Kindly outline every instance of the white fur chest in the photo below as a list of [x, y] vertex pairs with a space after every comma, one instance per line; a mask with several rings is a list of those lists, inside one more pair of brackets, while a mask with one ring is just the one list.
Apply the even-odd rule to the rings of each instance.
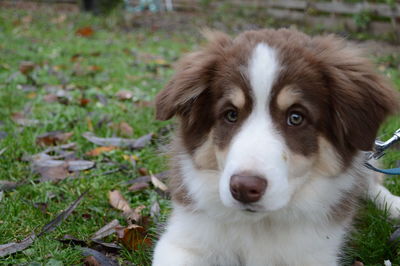
[[[157, 248], [169, 254], [164, 254], [162, 262], [155, 257], [154, 265], [249, 265], [253, 266], [264, 265], [337, 265], [337, 256], [341, 242], [345, 233], [345, 227], [319, 224], [308, 224], [295, 219], [279, 223], [265, 218], [257, 222], [250, 221], [241, 223], [228, 221], [224, 222], [209, 216], [202, 212], [194, 213], [189, 213], [183, 208], [177, 207], [172, 215], [168, 229], [158, 244]], [[164, 244], [169, 248], [163, 248]]]

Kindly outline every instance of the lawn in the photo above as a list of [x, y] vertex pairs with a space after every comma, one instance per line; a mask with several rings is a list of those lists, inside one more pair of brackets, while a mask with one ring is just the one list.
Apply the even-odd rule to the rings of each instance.
[[[4, 189], [5, 181], [17, 183], [18, 187], [0, 192], [0, 245], [24, 239], [34, 231], [37, 235], [43, 227], [69, 206], [83, 193], [87, 191], [79, 205], [60, 225], [39, 237], [28, 247], [22, 251], [0, 258], [0, 264], [61, 265], [82, 264], [87, 256], [82, 253], [81, 246], [97, 249], [122, 264], [149, 265], [152, 246], [160, 229], [159, 224], [165, 220], [171, 208], [167, 197], [155, 183], [143, 190], [133, 189], [126, 182], [143, 175], [155, 174], [166, 170], [166, 158], [158, 151], [171, 133], [171, 123], [154, 120], [153, 98], [172, 74], [172, 63], [183, 53], [195, 48], [198, 42], [198, 34], [191, 30], [179, 31], [158, 29], [154, 27], [127, 27], [120, 17], [114, 15], [104, 18], [75, 13], [59, 13], [46, 10], [31, 12], [20, 10], [2, 9], [0, 14], [0, 189]], [[394, 265], [400, 265], [400, 248], [389, 244], [388, 239], [395, 230], [396, 222], [387, 219], [385, 212], [377, 210], [369, 201], [357, 217], [356, 228], [345, 250], [344, 265], [351, 265], [356, 259], [367, 265], [382, 265], [384, 260], [390, 259]], [[126, 229], [128, 222], [121, 211], [109, 204], [109, 192], [113, 190], [120, 190], [132, 209], [144, 205], [141, 215], [147, 236], [138, 239], [143, 242], [119, 240], [117, 234], [106, 236], [105, 242], [118, 242], [121, 248], [117, 252], [92, 243], [91, 238], [94, 233], [114, 219], [118, 219], [121, 228]], [[96, 166], [71, 174], [62, 172], [57, 180], [43, 182], [44, 171], [32, 167], [34, 159], [28, 158], [45, 150], [49, 144], [76, 143], [70, 158], [94, 162]], [[116, 147], [92, 154], [98, 146], [82, 136], [88, 131], [101, 138], [112, 137], [137, 138], [153, 132], [152, 141], [139, 149]], [[386, 56], [372, 59], [378, 64], [380, 70], [390, 77], [400, 90], [399, 58]], [[389, 137], [391, 132], [400, 127], [399, 117], [390, 120], [381, 131], [383, 138]], [[400, 153], [395, 151], [384, 157], [385, 166], [394, 166]], [[400, 181], [394, 178], [387, 181], [387, 186], [392, 192], [400, 194]], [[54, 136], [40, 138], [44, 133], [60, 131], [68, 134], [59, 140], [54, 140]], [[78, 240], [68, 241], [62, 240], [72, 236]]]

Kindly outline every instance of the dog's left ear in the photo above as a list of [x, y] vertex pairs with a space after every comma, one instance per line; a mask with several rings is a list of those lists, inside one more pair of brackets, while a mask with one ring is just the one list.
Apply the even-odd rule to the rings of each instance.
[[189, 114], [194, 102], [204, 91], [208, 89], [211, 80], [216, 71], [215, 67], [218, 59], [222, 56], [226, 47], [230, 45], [232, 41], [229, 36], [223, 33], [214, 31], [202, 31], [209, 43], [201, 50], [184, 56], [178, 63], [176, 69], [176, 73], [168, 83], [165, 89], [158, 94], [156, 98], [156, 118], [160, 120], [167, 120], [173, 117], [174, 115], [185, 116]]
[[337, 140], [343, 145], [349, 145], [355, 149], [367, 151], [372, 149], [379, 127], [388, 116], [395, 113], [399, 109], [398, 94], [384, 77], [376, 72], [373, 65], [367, 60], [359, 55], [359, 50], [348, 46], [348, 44], [340, 39], [330, 36], [328, 37], [316, 38], [317, 44], [316, 49], [319, 56], [324, 67], [328, 86], [330, 89], [331, 100], [332, 122]]

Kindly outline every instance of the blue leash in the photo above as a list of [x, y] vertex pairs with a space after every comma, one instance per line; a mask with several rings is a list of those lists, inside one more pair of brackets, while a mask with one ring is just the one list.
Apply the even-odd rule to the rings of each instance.
[[400, 168], [383, 169], [380, 169], [373, 166], [367, 162], [365, 162], [364, 165], [365, 166], [369, 169], [377, 172], [389, 175], [400, 175]]

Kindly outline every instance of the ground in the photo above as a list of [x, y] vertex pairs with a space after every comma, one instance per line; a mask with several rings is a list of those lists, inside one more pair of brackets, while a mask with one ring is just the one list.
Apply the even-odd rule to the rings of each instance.
[[[158, 149], [168, 138], [171, 128], [170, 122], [159, 122], [154, 119], [153, 98], [172, 74], [171, 64], [182, 54], [198, 46], [199, 36], [196, 29], [175, 13], [172, 20], [163, 20], [157, 24], [157, 16], [124, 19], [114, 14], [108, 17], [99, 17], [73, 12], [65, 13], [39, 9], [34, 11], [6, 9], [0, 9], [0, 187], [3, 190], [6, 182], [22, 182], [14, 189], [0, 191], [0, 245], [24, 239], [33, 232], [39, 233], [44, 225], [52, 220], [84, 192], [88, 191], [76, 209], [59, 225], [51, 232], [45, 233], [24, 250], [1, 258], [0, 264], [60, 265], [82, 264], [85, 258], [79, 246], [97, 247], [90, 240], [93, 233], [114, 219], [118, 219], [123, 229], [128, 222], [119, 210], [111, 206], [108, 197], [110, 190], [120, 190], [132, 208], [143, 205], [142, 217], [147, 217], [152, 213], [151, 221], [146, 223], [147, 238], [156, 241], [160, 226], [169, 212], [169, 201], [154, 182], [145, 190], [128, 189], [127, 181], [149, 173], [158, 173], [166, 170], [166, 159]], [[371, 202], [367, 202], [357, 217], [354, 231], [344, 251], [344, 265], [350, 265], [356, 260], [361, 261], [366, 265], [382, 265], [384, 260], [391, 260], [394, 265], [400, 265], [400, 248], [388, 241], [398, 222], [387, 219], [385, 212], [377, 210]], [[46, 150], [48, 144], [60, 144], [63, 140], [55, 141], [53, 137], [37, 138], [43, 134], [55, 131], [70, 133], [63, 142], [77, 144], [72, 157], [95, 162], [95, 167], [72, 174], [61, 175], [59, 179], [43, 182], [43, 171], [32, 168], [32, 161], [27, 161], [26, 157]], [[87, 131], [101, 137], [121, 137], [138, 138], [149, 133], [154, 133], [153, 141], [141, 149], [115, 148], [94, 156], [87, 153], [98, 147], [82, 136]], [[138, 247], [120, 241], [122, 248], [119, 252], [101, 251], [122, 264], [149, 265], [152, 245], [142, 239], [145, 244]], [[391, 54], [392, 50], [388, 48], [388, 53], [383, 53], [381, 48], [370, 58], [377, 63], [377, 68], [391, 79], [400, 90], [400, 57]], [[385, 139], [400, 126], [400, 117], [392, 117], [381, 130], [380, 136]], [[232, 32], [237, 31], [230, 23], [215, 23], [215, 18], [205, 18], [203, 23]], [[400, 152], [394, 151], [384, 157], [385, 166], [395, 166], [400, 157]], [[400, 195], [400, 181], [395, 177], [385, 183], [394, 194]], [[118, 236], [114, 234], [106, 237], [105, 242], [117, 242]], [[83, 241], [61, 241], [67, 234]], [[251, 28], [268, 25], [253, 24], [238, 28]], [[153, 211], [156, 204], [160, 205], [160, 211]], [[202, 20], [196, 20], [198, 26]]]

